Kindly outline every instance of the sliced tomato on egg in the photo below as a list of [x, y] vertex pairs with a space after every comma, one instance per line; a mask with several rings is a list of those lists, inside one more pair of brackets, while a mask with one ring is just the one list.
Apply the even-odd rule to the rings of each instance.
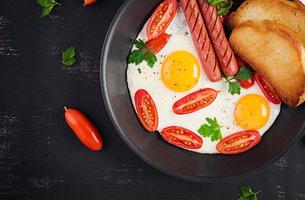
[[152, 98], [146, 90], [142, 89], [141, 89], [137, 91], [135, 95], [135, 102], [137, 114], [140, 121], [144, 127], [147, 131], [152, 132], [156, 131], [158, 124], [158, 114], [157, 109], [154, 102]]
[[279, 104], [281, 103], [281, 99], [280, 98], [275, 91], [274, 91], [272, 86], [262, 77], [256, 72], [254, 75], [255, 82], [257, 83], [260, 88], [267, 99], [274, 104]]
[[217, 151], [223, 154], [238, 154], [247, 151], [257, 145], [261, 140], [261, 136], [258, 131], [252, 130], [248, 130], [240, 132], [239, 132], [226, 137], [219, 142], [216, 147]]
[[164, 0], [157, 8], [152, 15], [149, 20], [147, 27], [147, 32], [148, 40], [158, 37], [160, 34], [164, 33], [167, 28], [171, 22], [175, 15], [178, 7], [177, 2], [176, 0]]
[[206, 89], [201, 89], [186, 96], [174, 103], [173, 108], [172, 108], [175, 113], [180, 115], [184, 114], [188, 114], [196, 111], [205, 107], [206, 107], [212, 103], [216, 98], [219, 91], [209, 88], [204, 88]]
[[170, 35], [166, 33], [162, 33], [161, 35], [146, 42], [146, 44], [154, 54], [158, 53], [167, 43], [171, 35]]
[[165, 140], [169, 143], [182, 148], [189, 149], [198, 149], [202, 147], [203, 142], [202, 138], [191, 131], [182, 127], [176, 126], [169, 126], [171, 127], [164, 128], [160, 133], [164, 140]]

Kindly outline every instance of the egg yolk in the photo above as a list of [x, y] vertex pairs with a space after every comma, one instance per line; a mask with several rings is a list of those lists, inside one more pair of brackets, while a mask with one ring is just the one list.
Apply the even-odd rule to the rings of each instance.
[[237, 103], [234, 112], [234, 117], [237, 124], [241, 127], [245, 129], [247, 129], [256, 130], [261, 128], [265, 125], [269, 118], [270, 114], [270, 107], [268, 101], [263, 97], [259, 95], [255, 94], [250, 94], [242, 97]]
[[163, 83], [170, 89], [176, 92], [182, 92], [187, 91], [191, 89], [195, 86], [199, 79], [200, 75], [200, 70], [198, 62], [196, 58], [190, 53], [186, 51], [175, 51], [165, 58], [164, 62], [162, 63], [161, 76]]

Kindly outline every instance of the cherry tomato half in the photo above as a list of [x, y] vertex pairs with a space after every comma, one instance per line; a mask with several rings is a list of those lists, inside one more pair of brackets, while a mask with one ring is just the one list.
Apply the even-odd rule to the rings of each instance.
[[171, 22], [175, 15], [178, 7], [177, 2], [176, 0], [164, 0], [157, 8], [152, 15], [149, 20], [148, 25], [146, 30], [148, 38], [148, 40], [158, 37], [160, 34], [164, 33], [167, 28]]
[[167, 142], [176, 146], [188, 149], [198, 149], [202, 146], [203, 142], [202, 138], [191, 131], [182, 127], [175, 126], [172, 126], [165, 128], [161, 131], [161, 135]]
[[152, 132], [156, 131], [156, 130], [158, 126], [158, 114], [157, 109], [154, 102], [152, 98], [146, 90], [142, 89], [141, 89], [137, 91], [135, 95], [135, 101], [137, 114], [140, 121], [144, 127], [147, 131]]
[[239, 132], [231, 135], [223, 139], [217, 144], [216, 148], [218, 152], [225, 154], [238, 154], [246, 151], [252, 148], [257, 145], [260, 141], [261, 140], [261, 136], [258, 131], [252, 130], [247, 130], [245, 131]]
[[280, 98], [273, 89], [273, 87], [262, 77], [257, 73], [255, 73], [254, 76], [254, 78], [256, 82], [260, 88], [267, 99], [274, 104], [279, 104], [281, 103], [281, 99]]
[[167, 43], [171, 35], [170, 35], [166, 33], [162, 33], [161, 35], [157, 37], [146, 42], [146, 44], [154, 54], [158, 53]]
[[176, 114], [180, 114], [180, 115], [184, 114], [188, 114], [196, 111], [205, 107], [206, 107], [212, 103], [216, 98], [219, 91], [209, 88], [204, 88], [206, 89], [201, 89], [186, 96], [179, 100], [174, 104], [172, 109]]
[[92, 4], [96, 3], [96, 0], [84, 0], [84, 2], [83, 6], [91, 5]]
[[72, 129], [80, 141], [88, 148], [94, 151], [97, 151], [102, 149], [103, 145], [102, 139], [98, 131], [94, 125], [80, 112], [77, 110], [73, 109], [69, 109], [65, 107], [65, 117], [66, 121], [71, 129]]

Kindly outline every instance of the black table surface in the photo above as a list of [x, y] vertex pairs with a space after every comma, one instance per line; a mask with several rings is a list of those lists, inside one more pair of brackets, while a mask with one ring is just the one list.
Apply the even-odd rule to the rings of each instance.
[[[148, 165], [134, 154], [121, 139], [113, 127], [107, 115], [100, 91], [99, 74], [100, 55], [104, 38], [108, 28], [118, 9], [123, 4], [123, 0], [102, 0], [98, 4], [88, 7], [82, 7], [82, 0], [61, 0], [61, 6], [57, 6], [49, 17], [44, 18], [40, 17], [41, 8], [33, 0], [1, 0], [0, 11], [0, 163], [0, 199], [53, 200], [109, 200], [122, 199], [126, 200], [143, 199], [152, 200], [157, 199], [232, 200], [237, 198], [240, 185], [249, 185], [255, 190], [260, 190], [259, 199], [270, 200], [298, 200], [305, 199], [305, 141], [301, 141], [286, 155], [270, 166], [252, 176], [239, 181], [229, 183], [207, 184], [192, 183], [172, 177], [162, 173]], [[63, 106], [75, 107], [87, 114], [96, 125], [102, 133], [105, 145], [102, 152], [92, 152], [83, 147], [65, 123]], [[77, 49], [78, 60], [75, 66], [68, 68], [63, 66], [60, 61], [62, 51], [73, 44]]]

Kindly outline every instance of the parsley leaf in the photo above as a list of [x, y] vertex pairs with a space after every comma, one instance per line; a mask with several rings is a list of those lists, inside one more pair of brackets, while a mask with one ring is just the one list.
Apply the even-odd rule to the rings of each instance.
[[240, 83], [236, 82], [229, 82], [229, 88], [228, 92], [233, 95], [236, 94], [240, 94], [241, 90], [241, 86]]
[[219, 16], [226, 15], [229, 11], [231, 8], [233, 4], [233, 1], [231, 0], [208, 0], [208, 2], [212, 5], [217, 7], [218, 9], [217, 16]]
[[147, 47], [143, 40], [139, 39], [140, 40], [134, 40], [134, 42], [133, 42], [135, 46], [139, 49], [143, 49], [147, 48]]
[[222, 139], [221, 128], [223, 127], [219, 125], [216, 118], [214, 116], [213, 120], [212, 118], [206, 118], [207, 123], [203, 125], [199, 128], [198, 133], [204, 137], [210, 137], [211, 141], [217, 141], [221, 139]]
[[260, 191], [256, 192], [253, 192], [250, 187], [251, 186], [241, 186], [240, 188], [241, 194], [238, 199], [239, 200], [257, 200], [257, 194], [261, 192]]
[[141, 63], [144, 59], [145, 54], [144, 51], [140, 50], [135, 50], [133, 51], [132, 51], [128, 58], [128, 63], [135, 63], [137, 65]]
[[137, 49], [132, 51], [129, 56], [128, 59], [128, 63], [133, 63], [137, 65], [144, 61], [146, 61], [149, 67], [153, 67], [157, 60], [157, 58], [154, 53], [152, 53], [151, 49], [145, 44], [143, 40], [139, 39], [140, 40], [134, 40], [133, 43]]
[[60, 5], [59, 3], [54, 0], [36, 0], [37, 4], [41, 6], [43, 10], [42, 11], [41, 16], [43, 17], [48, 16], [54, 7], [56, 5]]
[[155, 63], [157, 60], [156, 56], [151, 52], [149, 51], [150, 52], [146, 52], [144, 60], [147, 61], [148, 66], [152, 68], [153, 68]]
[[62, 53], [62, 63], [67, 66], [71, 66], [75, 64], [76, 60], [75, 55], [76, 57], [76, 48], [72, 46], [71, 46]]
[[235, 76], [235, 78], [239, 79], [240, 80], [247, 80], [251, 79], [253, 75], [253, 71], [251, 67], [246, 66], [242, 66], [244, 67], [241, 67], [239, 71]]
[[232, 77], [233, 78], [229, 78], [225, 76], [224, 75], [224, 79], [226, 80], [226, 83], [229, 83], [229, 88], [228, 92], [232, 95], [236, 94], [240, 94], [241, 90], [241, 86], [239, 82], [238, 82]]

